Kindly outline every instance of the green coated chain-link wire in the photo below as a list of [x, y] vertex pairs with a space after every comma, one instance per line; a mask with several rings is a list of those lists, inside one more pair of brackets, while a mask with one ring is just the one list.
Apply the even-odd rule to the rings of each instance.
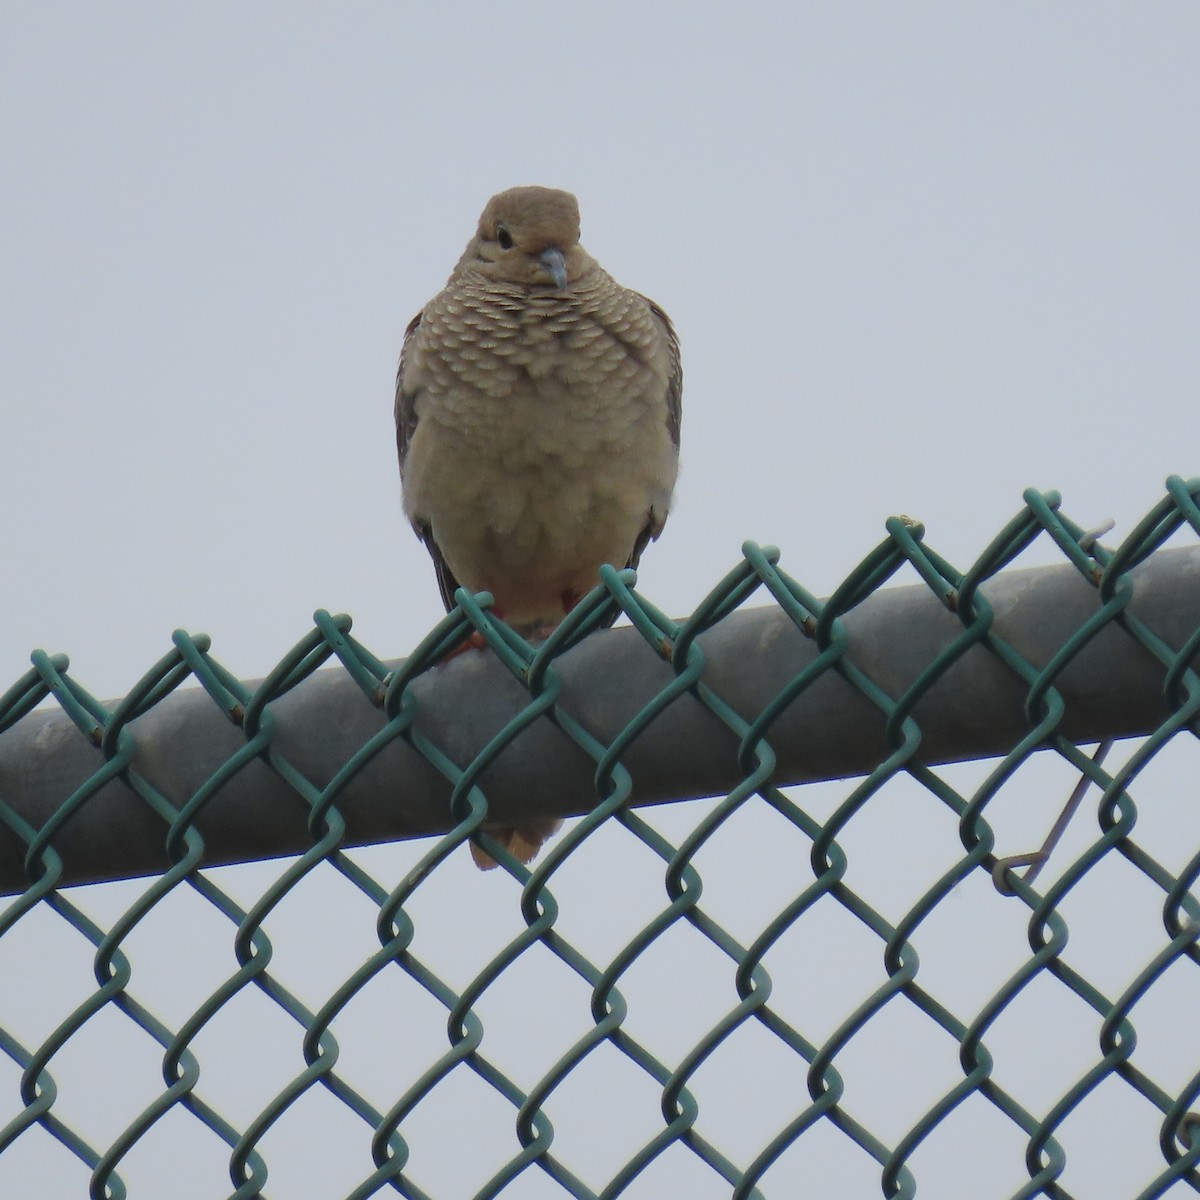
[[[920, 524], [892, 517], [884, 538], [823, 604], [781, 569], [779, 551], [746, 543], [741, 560], [683, 622], [671, 620], [634, 590], [634, 573], [604, 567], [600, 584], [543, 644], [531, 647], [491, 614], [489, 598], [459, 591], [456, 606], [395, 673], [350, 635], [350, 618], [317, 612], [314, 628], [252, 692], [213, 657], [207, 637], [175, 633], [173, 648], [112, 708], [100, 703], [71, 677], [65, 656], [34, 652], [31, 670], [0, 698], [0, 735], [50, 699], [103, 755], [104, 765], [76, 787], [42, 828], [34, 829], [0, 796], [0, 822], [25, 848], [26, 890], [0, 913], [0, 940], [35, 909], [52, 913], [90, 943], [95, 985], [38, 1045], [26, 1045], [0, 1023], [0, 1053], [20, 1072], [18, 1089], [0, 1100], [0, 1155], [36, 1128], [88, 1170], [91, 1197], [119, 1200], [131, 1192], [121, 1174], [126, 1158], [167, 1115], [199, 1121], [227, 1146], [230, 1198], [268, 1196], [268, 1134], [311, 1093], [323, 1090], [361, 1122], [371, 1147], [348, 1197], [395, 1196], [435, 1200], [411, 1175], [406, 1121], [453, 1077], [466, 1071], [510, 1107], [516, 1140], [473, 1196], [498, 1198], [531, 1171], [576, 1200], [616, 1198], [682, 1150], [739, 1200], [796, 1194], [772, 1189], [771, 1170], [814, 1129], [834, 1130], [877, 1164], [880, 1195], [916, 1197], [920, 1146], [966, 1103], [985, 1105], [1024, 1140], [1024, 1179], [1011, 1197], [1069, 1197], [1064, 1125], [1099, 1088], [1129, 1088], [1157, 1111], [1160, 1168], [1142, 1183], [1136, 1200], [1200, 1191], [1200, 1061], [1181, 1087], [1166, 1087], [1135, 1061], [1137, 1005], [1168, 972], [1200, 968], [1200, 846], [1175, 874], [1134, 838], [1139, 814], [1131, 791], [1141, 773], [1173, 738], [1194, 738], [1200, 716], [1200, 627], [1175, 651], [1131, 611], [1130, 572], [1178, 533], [1200, 538], [1200, 481], [1170, 478], [1165, 497], [1114, 551], [1062, 513], [1058, 494], [1027, 491], [1021, 511], [962, 572], [926, 545]], [[595, 804], [526, 868], [487, 835], [486, 773], [530, 725], [548, 720], [594, 764]], [[453, 824], [390, 889], [344, 850], [347, 822], [340, 806], [346, 788], [394, 743], [403, 743], [450, 784]], [[976, 1012], [957, 1012], [923, 985], [915, 943], [923, 925], [963, 883], [980, 876], [1027, 912], [1028, 955]], [[520, 886], [521, 930], [465, 981], [452, 984], [416, 953], [414, 905], [441, 865], [475, 839]], [[854, 1105], [838, 1062], [852, 1040], [893, 1005], [910, 1005], [955, 1043], [961, 1075], [897, 1138], [879, 1133]], [[806, 805], [804, 789], [778, 787], [771, 730], [790, 706], [827, 676], [837, 677], [883, 716], [885, 745], [873, 770], [851, 782], [831, 814], [819, 820]], [[954, 822], [962, 852], [898, 918], [885, 915], [848, 882], [847, 828], [897, 778], [921, 790]], [[741, 781], [699, 813], [677, 844], [634, 809], [635, 782], [625, 764], [631, 746], [685, 696], [702, 706], [734, 740]], [[120, 918], [101, 925], [62, 891], [61, 831], [116, 778], [126, 783], [158, 822], [169, 868], [149, 881]], [[1028, 728], [969, 793], [921, 761], [918, 704], [968, 654], [988, 654], [1020, 685]], [[205, 869], [198, 820], [229, 779], [261, 763], [288, 786], [312, 843], [245, 909]], [[1163, 719], [1112, 772], [1063, 733], [1062, 674], [1095, 639], [1114, 630], [1138, 643], [1162, 669]], [[377, 948], [312, 1010], [272, 972], [273, 946], [267, 931], [280, 905], [317, 869], [335, 871], [374, 908]], [[616, 823], [661, 862], [663, 903], [610, 958], [596, 962], [565, 933], [555, 891], [561, 869], [591, 838]], [[823, 1037], [807, 1034], [775, 1004], [766, 961], [815, 910], [832, 905], [877, 942], [884, 975]], [[1034, 755], [1051, 752], [1100, 795], [1093, 838], [1041, 891], [998, 854], [990, 817], [998, 794]], [[55, 1056], [104, 1011], [134, 1024], [161, 1050], [162, 1089], [117, 1137], [95, 1146], [72, 1123], [59, 1099]], [[702, 853], [742, 809], [765, 804], [809, 847], [811, 874], [751, 940], [736, 938], [703, 895]], [[235, 967], [180, 1023], [170, 1026], [139, 1002], [125, 942], [140, 923], [175, 892], [208, 906], [231, 931]], [[424, 1069], [398, 1081], [386, 1112], [373, 1104], [340, 1068], [335, 1023], [377, 978], [397, 970], [444, 1011], [447, 1037]], [[549, 954], [588, 994], [587, 1028], [534, 1082], [518, 1081], [485, 1046], [480, 1001], [534, 946]], [[1065, 989], [1096, 1015], [1100, 1031], [1092, 1063], [1049, 1107], [1034, 1105], [996, 1077], [988, 1035], [1025, 992], [1049, 982]], [[591, 1187], [558, 1144], [551, 1117], [560, 1088], [602, 1047], [654, 1084], [662, 1118]], [[696, 1075], [741, 1029], [765, 1035], [806, 1081], [808, 1102], [778, 1115], [778, 1128], [748, 1159], [731, 1155], [701, 1123]], [[1065, 902], [1090, 873], [1119, 860], [1156, 892], [1165, 940], [1151, 948], [1124, 990], [1112, 996], [1068, 960]], [[244, 993], [257, 995], [295, 1022], [303, 1052], [292, 1077], [248, 1122], [228, 1119], [204, 1093], [198, 1040]], [[628, 982], [634, 967], [685, 929], [727, 961], [735, 987], [726, 1009], [682, 1055], [670, 1056], [630, 1028]], [[527, 701], [470, 762], [460, 763], [419, 729], [415, 684], [475, 632], [527, 694]], [[1043, 666], [1034, 665], [1000, 636], [982, 586], [1036, 544], [1052, 545], [1096, 591], [1099, 606]], [[671, 679], [605, 744], [565, 701], [557, 661], [616, 612], [624, 613], [654, 655], [670, 663]], [[902, 570], [914, 572], [962, 629], [896, 696], [854, 663], [845, 616]], [[757, 714], [738, 713], [711, 682], [701, 637], [753, 599], [775, 605], [815, 645], [816, 655]], [[280, 751], [272, 704], [333, 659], [386, 720], [321, 786]], [[173, 804], [137, 762], [137, 721], [184, 683], [199, 685], [242, 740], [222, 766], [180, 804]]]

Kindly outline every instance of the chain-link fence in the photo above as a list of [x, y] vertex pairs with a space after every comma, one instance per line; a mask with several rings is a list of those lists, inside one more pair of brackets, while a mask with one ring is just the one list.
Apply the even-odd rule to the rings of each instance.
[[[1200, 705], [1200, 481], [1171, 478], [1165, 499], [1112, 551], [1061, 512], [1057, 495], [1027, 492], [1024, 508], [964, 572], [930, 549], [918, 524], [894, 517], [885, 538], [823, 603], [782, 570], [778, 552], [753, 546], [685, 622], [669, 620], [613, 569], [545, 644], [528, 647], [468, 594], [406, 661], [385, 664], [350, 636], [350, 619], [326, 614], [265, 681], [245, 685], [215, 659], [206, 638], [183, 635], [120, 703], [100, 704], [68, 672], [66, 658], [35, 652], [32, 670], [0, 699], [0, 883], [11, 897], [0, 919], [0, 1188], [2, 1196], [811, 1197], [1176, 1197], [1200, 1192], [1200, 951], [1200, 815], [1195, 734]], [[490, 822], [577, 814], [527, 871], [486, 837]], [[1068, 795], [1081, 810], [1048, 856], [1036, 852]], [[464, 843], [473, 837], [503, 862], [500, 872], [473, 872]], [[446, 656], [476, 629], [491, 649]], [[633, 626], [596, 633], [618, 607]], [[1008, 570], [1024, 554], [1043, 565]]]

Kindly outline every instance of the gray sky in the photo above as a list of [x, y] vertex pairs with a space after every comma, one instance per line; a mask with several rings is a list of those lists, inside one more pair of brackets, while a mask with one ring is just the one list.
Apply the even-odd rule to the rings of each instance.
[[401, 518], [392, 421], [394, 369], [405, 323], [445, 281], [489, 195], [520, 182], [566, 187], [580, 197], [584, 244], [612, 274], [663, 304], [678, 327], [685, 363], [683, 466], [675, 509], [662, 539], [643, 559], [642, 589], [662, 609], [684, 616], [736, 561], [745, 538], [781, 545], [784, 567], [817, 595], [827, 594], [880, 538], [885, 517], [901, 511], [926, 522], [929, 543], [964, 568], [1020, 506], [1024, 487], [1061, 489], [1067, 513], [1085, 524], [1116, 518], [1115, 542], [1160, 496], [1168, 473], [1196, 474], [1196, 381], [1200, 374], [1200, 8], [1192, 3], [667, 5], [48, 5], [9, 0], [0, 19], [0, 396], [7, 434], [0, 442], [1, 551], [7, 582], [0, 626], [0, 693], [26, 669], [31, 648], [68, 652], [77, 679], [100, 697], [121, 696], [168, 647], [175, 627], [212, 634], [216, 658], [241, 678], [263, 675], [308, 630], [315, 607], [352, 613], [356, 635], [381, 657], [403, 656], [442, 613], [428, 558]]

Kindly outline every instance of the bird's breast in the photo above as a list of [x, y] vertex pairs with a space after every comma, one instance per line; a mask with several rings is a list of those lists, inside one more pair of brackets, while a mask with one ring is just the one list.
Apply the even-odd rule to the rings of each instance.
[[603, 312], [591, 311], [583, 302], [483, 303], [471, 295], [452, 297], [422, 319], [422, 345], [412, 364], [418, 420], [405, 468], [405, 505], [411, 517], [428, 522], [453, 572], [465, 587], [512, 596], [514, 581], [521, 581], [522, 596], [537, 595], [539, 616], [566, 591], [587, 591], [601, 562], [623, 565], [652, 512], [664, 520], [676, 473], [676, 452], [666, 427], [667, 356], [656, 352], [655, 337], [665, 337], [639, 298], [625, 292]]

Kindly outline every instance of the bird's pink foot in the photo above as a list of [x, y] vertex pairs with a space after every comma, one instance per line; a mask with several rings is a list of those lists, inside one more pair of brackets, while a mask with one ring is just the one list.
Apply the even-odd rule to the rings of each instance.
[[487, 645], [481, 632], [475, 631], [461, 643], [451, 650], [439, 660], [438, 665], [444, 665], [460, 655], [470, 650], [484, 649]]
[[[461, 643], [440, 659], [438, 665], [442, 665], [470, 650], [478, 650], [485, 649], [487, 644], [485, 639], [480, 631], [474, 631]], [[503, 621], [504, 617], [503, 611], [493, 606], [491, 613]]]

